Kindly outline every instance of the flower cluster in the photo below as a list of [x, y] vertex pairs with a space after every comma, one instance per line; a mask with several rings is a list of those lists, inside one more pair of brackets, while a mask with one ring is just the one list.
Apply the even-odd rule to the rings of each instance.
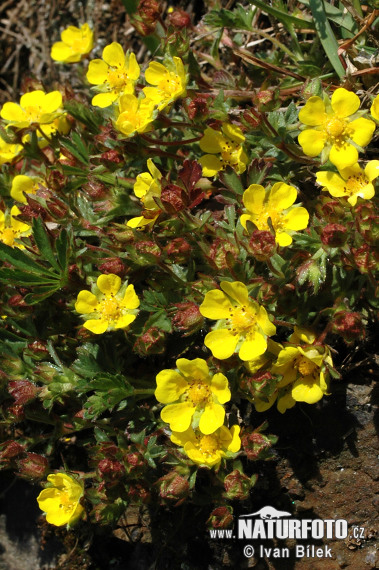
[[157, 387], [155, 393], [157, 400], [166, 405], [161, 412], [162, 421], [168, 422], [172, 431], [171, 440], [182, 447], [190, 459], [196, 463], [210, 467], [219, 465], [221, 458], [236, 452], [240, 449], [239, 426], [233, 425], [230, 430], [224, 425], [225, 413], [223, 405], [230, 400], [231, 396], [227, 378], [221, 373], [212, 375], [205, 360], [198, 358], [192, 361], [182, 358], [176, 361], [177, 370], [162, 370], [156, 377]]

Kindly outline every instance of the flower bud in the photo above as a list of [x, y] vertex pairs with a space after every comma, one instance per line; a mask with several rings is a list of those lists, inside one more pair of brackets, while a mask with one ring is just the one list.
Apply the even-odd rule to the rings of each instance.
[[362, 316], [359, 312], [339, 311], [335, 313], [333, 320], [332, 332], [342, 336], [345, 342], [349, 344], [359, 339], [365, 339], [365, 329], [362, 320]]
[[140, 0], [137, 11], [142, 20], [147, 24], [151, 24], [156, 23], [160, 16], [162, 9], [160, 3], [156, 0]]
[[313, 287], [314, 291], [317, 292], [321, 283], [323, 282], [325, 277], [324, 273], [320, 267], [317, 260], [311, 258], [306, 261], [300, 265], [297, 269], [297, 280], [300, 285], [302, 285], [307, 281], [309, 285]]
[[359, 271], [363, 274], [370, 272], [376, 272], [379, 268], [379, 252], [368, 245], [370, 244], [364, 244], [358, 248], [352, 248], [352, 252], [355, 263]]
[[243, 113], [243, 117], [244, 119], [253, 129], [258, 128], [262, 120], [261, 115], [252, 109], [246, 109]]
[[24, 351], [24, 355], [28, 356], [34, 360], [42, 360], [46, 358], [49, 353], [46, 347], [46, 343], [43, 341], [39, 340], [35, 340], [27, 345], [27, 347]]
[[155, 257], [157, 261], [159, 259], [161, 255], [161, 251], [159, 247], [155, 242], [150, 240], [145, 240], [147, 241], [141, 241], [135, 244], [135, 248], [137, 252], [143, 256], [143, 255]]
[[191, 120], [198, 120], [203, 121], [209, 116], [208, 99], [204, 96], [197, 96], [189, 103], [187, 111], [188, 115]]
[[189, 485], [188, 480], [180, 475], [174, 470], [157, 480], [157, 484], [159, 488], [159, 495], [163, 500], [172, 501], [176, 501], [175, 506], [180, 506], [187, 497], [189, 493]]
[[106, 161], [112, 164], [116, 165], [121, 163], [124, 162], [124, 158], [117, 150], [113, 149], [111, 149], [101, 154], [101, 159], [102, 161]]
[[24, 478], [33, 480], [45, 478], [48, 474], [50, 470], [49, 465], [47, 458], [41, 455], [35, 453], [27, 452], [26, 457], [21, 459], [17, 461], [20, 476]]
[[175, 329], [181, 331], [185, 331], [184, 337], [191, 334], [198, 330], [202, 327], [204, 322], [204, 318], [200, 313], [198, 305], [192, 302], [185, 302], [183, 303], [177, 303], [174, 308], [176, 310], [175, 314], [172, 318], [172, 323]]
[[242, 473], [237, 469], [236, 469], [224, 478], [224, 482], [225, 492], [226, 497], [231, 500], [244, 500], [248, 498], [251, 486], [251, 482], [249, 477]]
[[163, 354], [165, 350], [166, 346], [166, 342], [165, 333], [161, 330], [155, 327], [151, 327], [139, 337], [135, 343], [133, 349], [141, 356], [146, 356], [152, 354]]
[[259, 371], [254, 374], [246, 378], [242, 378], [239, 384], [242, 391], [246, 393], [249, 398], [260, 397], [265, 397], [267, 392], [269, 396], [269, 394], [273, 391], [273, 383], [277, 383], [274, 377], [269, 371]]
[[21, 454], [25, 452], [25, 446], [22, 445], [13, 440], [2, 442], [0, 452], [0, 462], [14, 458]]
[[82, 189], [86, 191], [89, 196], [94, 200], [101, 200], [105, 199], [108, 195], [108, 191], [107, 187], [103, 184], [97, 181], [90, 180], [82, 186]]
[[161, 195], [161, 202], [164, 207], [166, 212], [170, 214], [174, 214], [186, 208], [187, 204], [187, 197], [184, 190], [179, 186], [172, 184], [167, 184], [163, 189]]
[[10, 381], [8, 387], [9, 392], [15, 400], [15, 405], [23, 405], [34, 399], [38, 391], [38, 389], [35, 385], [30, 382], [26, 380], [17, 380], [15, 381]]
[[241, 441], [242, 447], [246, 455], [249, 460], [258, 460], [271, 459], [272, 455], [271, 448], [272, 444], [276, 443], [277, 439], [275, 436], [269, 436], [263, 435], [260, 431], [266, 425], [264, 424], [255, 430], [247, 428], [242, 432]]
[[231, 506], [220, 506], [215, 509], [211, 512], [209, 517], [207, 523], [210, 528], [218, 529], [222, 529], [231, 527], [233, 523], [233, 510]]
[[215, 265], [217, 269], [228, 269], [234, 266], [239, 253], [238, 247], [232, 243], [226, 240], [222, 240], [221, 238], [216, 238], [209, 249], [208, 258]]
[[97, 468], [100, 475], [102, 479], [108, 482], [117, 482], [125, 473], [125, 469], [123, 464], [116, 460], [111, 459], [107, 458], [99, 461]]
[[191, 27], [191, 19], [189, 14], [185, 11], [179, 8], [178, 8], [171, 13], [168, 18], [170, 24], [180, 29], [184, 28], [188, 28]]
[[327, 224], [323, 229], [321, 235], [321, 240], [323, 244], [332, 247], [341, 247], [346, 243], [348, 236], [347, 228], [343, 225], [334, 223], [335, 224]]
[[130, 485], [128, 491], [128, 495], [132, 501], [136, 501], [137, 500], [145, 504], [149, 503], [151, 499], [151, 494], [149, 490], [141, 484], [136, 483], [138, 484], [132, 485]]
[[188, 259], [188, 255], [191, 251], [191, 246], [188, 241], [183, 238], [179, 237], [180, 238], [175, 238], [165, 247], [165, 251], [167, 255], [171, 257], [177, 263], [183, 263]]
[[276, 251], [276, 245], [274, 236], [269, 231], [265, 231], [255, 230], [252, 234], [248, 244], [248, 250], [257, 260], [262, 261], [268, 260]]
[[51, 170], [53, 171], [48, 171], [46, 177], [46, 183], [48, 187], [55, 191], [58, 191], [63, 189], [67, 182], [67, 178], [65, 177], [63, 173], [58, 170]]
[[8, 303], [10, 306], [15, 307], [26, 307], [27, 305], [24, 300], [23, 296], [19, 294], [16, 294], [9, 298]]
[[123, 277], [125, 273], [125, 267], [123, 263], [121, 258], [107, 258], [99, 267], [99, 271], [103, 274], [115, 274]]

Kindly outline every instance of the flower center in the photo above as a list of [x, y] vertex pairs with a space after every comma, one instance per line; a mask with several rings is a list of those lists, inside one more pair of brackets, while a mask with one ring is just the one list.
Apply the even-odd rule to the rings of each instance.
[[206, 403], [210, 399], [211, 393], [209, 387], [204, 383], [200, 381], [193, 381], [187, 391], [187, 396], [190, 401], [196, 406], [200, 404]]
[[306, 357], [302, 356], [301, 358], [297, 360], [296, 366], [301, 375], [305, 377], [311, 375], [317, 367], [317, 365]]
[[226, 320], [230, 322], [232, 332], [237, 333], [245, 333], [256, 326], [256, 315], [244, 305], [245, 306], [232, 308], [229, 309], [230, 317]]
[[64, 510], [66, 512], [72, 511], [73, 510], [75, 506], [75, 502], [71, 501], [70, 500], [67, 494], [61, 494], [60, 497], [60, 501], [59, 508]]
[[171, 96], [175, 94], [181, 90], [181, 84], [179, 76], [172, 72], [168, 73], [170, 74], [166, 74], [165, 78], [160, 81], [158, 85], [158, 89], [164, 94], [165, 98], [171, 98]]
[[200, 437], [200, 440], [198, 446], [200, 452], [206, 456], [212, 456], [219, 448], [219, 442], [217, 437], [213, 434], [209, 435], [204, 435]]
[[346, 121], [335, 116], [331, 116], [325, 123], [325, 129], [328, 136], [329, 141], [333, 144], [343, 144], [350, 135], [351, 131], [347, 125]]
[[6, 228], [2, 231], [1, 240], [2, 242], [9, 246], [13, 247], [14, 241], [16, 236], [16, 232], [11, 228]]
[[347, 193], [351, 195], [358, 194], [369, 182], [368, 178], [363, 174], [357, 174], [359, 175], [351, 176], [349, 177], [346, 183], [345, 190]]
[[29, 106], [25, 108], [25, 111], [27, 115], [27, 119], [32, 123], [33, 122], [38, 122], [40, 118], [42, 112], [40, 107], [38, 106]]
[[128, 77], [124, 70], [110, 68], [108, 71], [108, 82], [112, 89], [116, 91], [121, 91], [129, 82]]
[[103, 315], [101, 316], [107, 320], [113, 321], [119, 318], [121, 313], [121, 309], [117, 300], [113, 298], [107, 298], [100, 302], [98, 311]]

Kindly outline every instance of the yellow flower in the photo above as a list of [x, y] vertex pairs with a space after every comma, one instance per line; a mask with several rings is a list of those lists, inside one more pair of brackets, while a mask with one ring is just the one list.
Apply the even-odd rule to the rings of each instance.
[[211, 434], [205, 435], [198, 431], [190, 428], [184, 432], [173, 432], [171, 436], [171, 441], [177, 445], [181, 446], [186, 454], [193, 462], [206, 467], [214, 467], [219, 465], [223, 457], [233, 456], [232, 454], [236, 453], [240, 450], [241, 442], [239, 435], [241, 428], [237, 425], [233, 425], [230, 430], [225, 426], [221, 426], [218, 430]]
[[23, 148], [22, 145], [18, 144], [8, 143], [0, 136], [0, 165], [5, 164], [3, 163], [11, 162], [15, 157], [19, 155]]
[[368, 145], [375, 129], [375, 122], [361, 117], [354, 119], [354, 115], [359, 109], [360, 101], [357, 95], [342, 88], [338, 88], [333, 94], [330, 102], [326, 98], [325, 103], [319, 96], [313, 96], [309, 98], [306, 104], [299, 112], [299, 120], [308, 127], [299, 134], [298, 140], [305, 154], [312, 157], [319, 155], [324, 150], [321, 161], [324, 162], [329, 154], [329, 160], [340, 170], [356, 163], [358, 159], [358, 151], [352, 142], [360, 147], [364, 147]]
[[[321, 345], [314, 345], [315, 336], [313, 332], [302, 328], [295, 327], [295, 331], [289, 339], [291, 344], [280, 351], [277, 360], [271, 368], [272, 372], [284, 376], [278, 385], [278, 389], [288, 386], [292, 399], [296, 402], [305, 402], [311, 404], [315, 403], [321, 399], [327, 392], [328, 388], [326, 380], [325, 364], [333, 365], [332, 358], [328, 347]], [[287, 395], [288, 402], [290, 400]]]
[[379, 121], [379, 95], [377, 95], [372, 104], [370, 111], [373, 118], [377, 121]]
[[42, 491], [37, 498], [40, 509], [46, 513], [46, 518], [47, 522], [56, 526], [62, 526], [66, 524], [71, 524], [75, 522], [82, 516], [84, 509], [79, 501], [83, 494], [83, 486], [76, 480], [65, 473], [58, 473], [54, 474], [50, 474], [47, 478], [50, 485]]
[[97, 86], [97, 90], [102, 91], [92, 99], [92, 105], [104, 108], [109, 106], [118, 99], [122, 94], [134, 94], [134, 85], [140, 75], [140, 68], [138, 64], [134, 53], [130, 53], [125, 54], [121, 45], [114, 41], [113, 43], [105, 47], [102, 54], [102, 59], [96, 59], [90, 62], [86, 76], [89, 83]]
[[119, 100], [119, 114], [115, 123], [115, 128], [122, 133], [129, 137], [134, 135], [136, 132], [140, 133], [148, 131], [152, 128], [152, 122], [154, 119], [156, 114], [154, 104], [151, 100], [145, 98], [139, 99], [130, 93], [129, 95], [122, 95]]
[[85, 315], [86, 320], [83, 325], [87, 329], [96, 334], [102, 334], [108, 330], [119, 329], [126, 329], [136, 318], [140, 302], [134, 290], [134, 286], [124, 284], [121, 288], [121, 281], [120, 277], [114, 274], [103, 274], [98, 277], [96, 286], [94, 288], [95, 294], [86, 290], [82, 290], [78, 295], [75, 305], [75, 310], [79, 313]]
[[40, 90], [36, 90], [25, 94], [20, 98], [20, 105], [9, 101], [3, 105], [0, 115], [4, 120], [8, 121], [8, 126], [13, 126], [19, 129], [26, 128], [33, 124], [45, 124], [52, 123], [58, 116], [61, 113], [60, 108], [62, 104], [62, 94], [58, 91], [54, 91], [47, 94]]
[[164, 108], [180, 97], [184, 97], [186, 93], [187, 78], [182, 60], [178, 57], [173, 57], [173, 60], [168, 62], [166, 66], [158, 62], [150, 62], [149, 66], [145, 72], [145, 80], [156, 87], [145, 87], [143, 91], [146, 97], [154, 102], [160, 111]]
[[82, 56], [87, 54], [92, 50], [94, 43], [93, 32], [87, 23], [79, 27], [71, 26], [67, 27], [61, 34], [61, 39], [62, 41], [54, 43], [51, 49], [51, 58], [55, 61], [66, 63], [80, 62]]
[[35, 194], [39, 188], [40, 179], [34, 178], [24, 175], [17, 175], [12, 179], [11, 191], [10, 193], [12, 198], [19, 202], [27, 203], [26, 199], [25, 194]]
[[[209, 154], [204, 155], [199, 161], [203, 169], [203, 176], [210, 177], [215, 176], [219, 170], [224, 170], [226, 166], [231, 166], [239, 175], [245, 171], [248, 160], [247, 156], [243, 149], [242, 143], [246, 140], [240, 128], [228, 123], [223, 123], [221, 127], [221, 132], [207, 127], [202, 138], [199, 142], [201, 150]], [[213, 156], [220, 153], [221, 157]]]
[[324, 186], [323, 190], [327, 190], [334, 197], [341, 197], [346, 196], [349, 203], [354, 207], [359, 197], [367, 200], [372, 198], [375, 194], [375, 189], [372, 183], [379, 175], [379, 160], [369, 161], [363, 170], [357, 163], [339, 171], [339, 175], [336, 173], [328, 171], [320, 171], [316, 173], [316, 180], [320, 185]]
[[276, 328], [269, 319], [266, 310], [255, 301], [249, 298], [247, 287], [241, 282], [228, 282], [224, 281], [220, 284], [222, 291], [217, 289], [207, 292], [199, 311], [204, 317], [218, 321], [211, 332], [206, 335], [204, 343], [211, 351], [214, 357], [221, 359], [227, 359], [235, 352], [239, 352], [239, 356], [243, 361], [251, 360], [264, 353], [267, 348], [267, 337], [275, 334]]
[[297, 192], [295, 188], [282, 182], [278, 182], [269, 190], [265, 190], [261, 185], [253, 184], [243, 193], [243, 202], [248, 213], [241, 216], [240, 220], [243, 227], [247, 230], [247, 221], [253, 222], [259, 230], [271, 231], [268, 222], [269, 218], [275, 233], [275, 241], [281, 246], [287, 246], [292, 243], [292, 239], [291, 235], [294, 231], [303, 229], [307, 227], [309, 219], [309, 215], [306, 209], [297, 205], [292, 206], [297, 197]]
[[160, 210], [154, 198], [160, 198], [161, 194], [161, 186], [160, 182], [162, 175], [151, 159], [147, 159], [147, 165], [149, 172], [145, 172], [138, 175], [134, 187], [134, 193], [142, 202], [144, 209], [143, 215], [131, 219], [127, 222], [127, 226], [134, 228], [141, 227], [154, 223], [160, 212]]
[[17, 216], [21, 213], [17, 206], [13, 206], [10, 212], [10, 216], [5, 214], [0, 210], [0, 241], [11, 247], [17, 247], [24, 250], [24, 245], [19, 240], [20, 237], [26, 237], [30, 235], [32, 230], [29, 225], [16, 219], [15, 216]]
[[222, 405], [231, 399], [227, 378], [220, 372], [212, 376], [205, 360], [199, 358], [192, 360], [181, 358], [176, 361], [177, 371], [167, 369], [159, 372], [156, 378], [157, 386], [155, 394], [158, 401], [166, 405], [161, 412], [161, 419], [170, 424], [171, 431], [184, 432], [194, 423], [194, 427], [198, 427], [203, 434], [211, 434], [224, 424], [225, 411]]

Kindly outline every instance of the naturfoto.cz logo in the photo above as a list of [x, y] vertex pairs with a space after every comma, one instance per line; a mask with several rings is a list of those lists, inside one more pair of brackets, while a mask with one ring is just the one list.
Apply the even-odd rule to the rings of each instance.
[[[280, 511], [271, 506], [267, 506], [254, 513], [240, 516], [237, 522], [237, 529], [233, 530], [217, 529], [210, 530], [210, 538], [224, 538], [246, 540], [287, 539], [299, 539], [303, 540], [316, 539], [345, 539], [348, 535], [348, 522], [343, 519], [294, 519], [288, 511]], [[244, 553], [246, 557], [252, 557], [255, 553], [261, 557], [290, 558], [290, 548], [268, 548], [260, 544], [244, 546]], [[295, 557], [300, 558], [304, 557], [331, 558], [331, 550], [328, 546], [318, 547], [312, 545], [302, 544], [295, 547]]]

